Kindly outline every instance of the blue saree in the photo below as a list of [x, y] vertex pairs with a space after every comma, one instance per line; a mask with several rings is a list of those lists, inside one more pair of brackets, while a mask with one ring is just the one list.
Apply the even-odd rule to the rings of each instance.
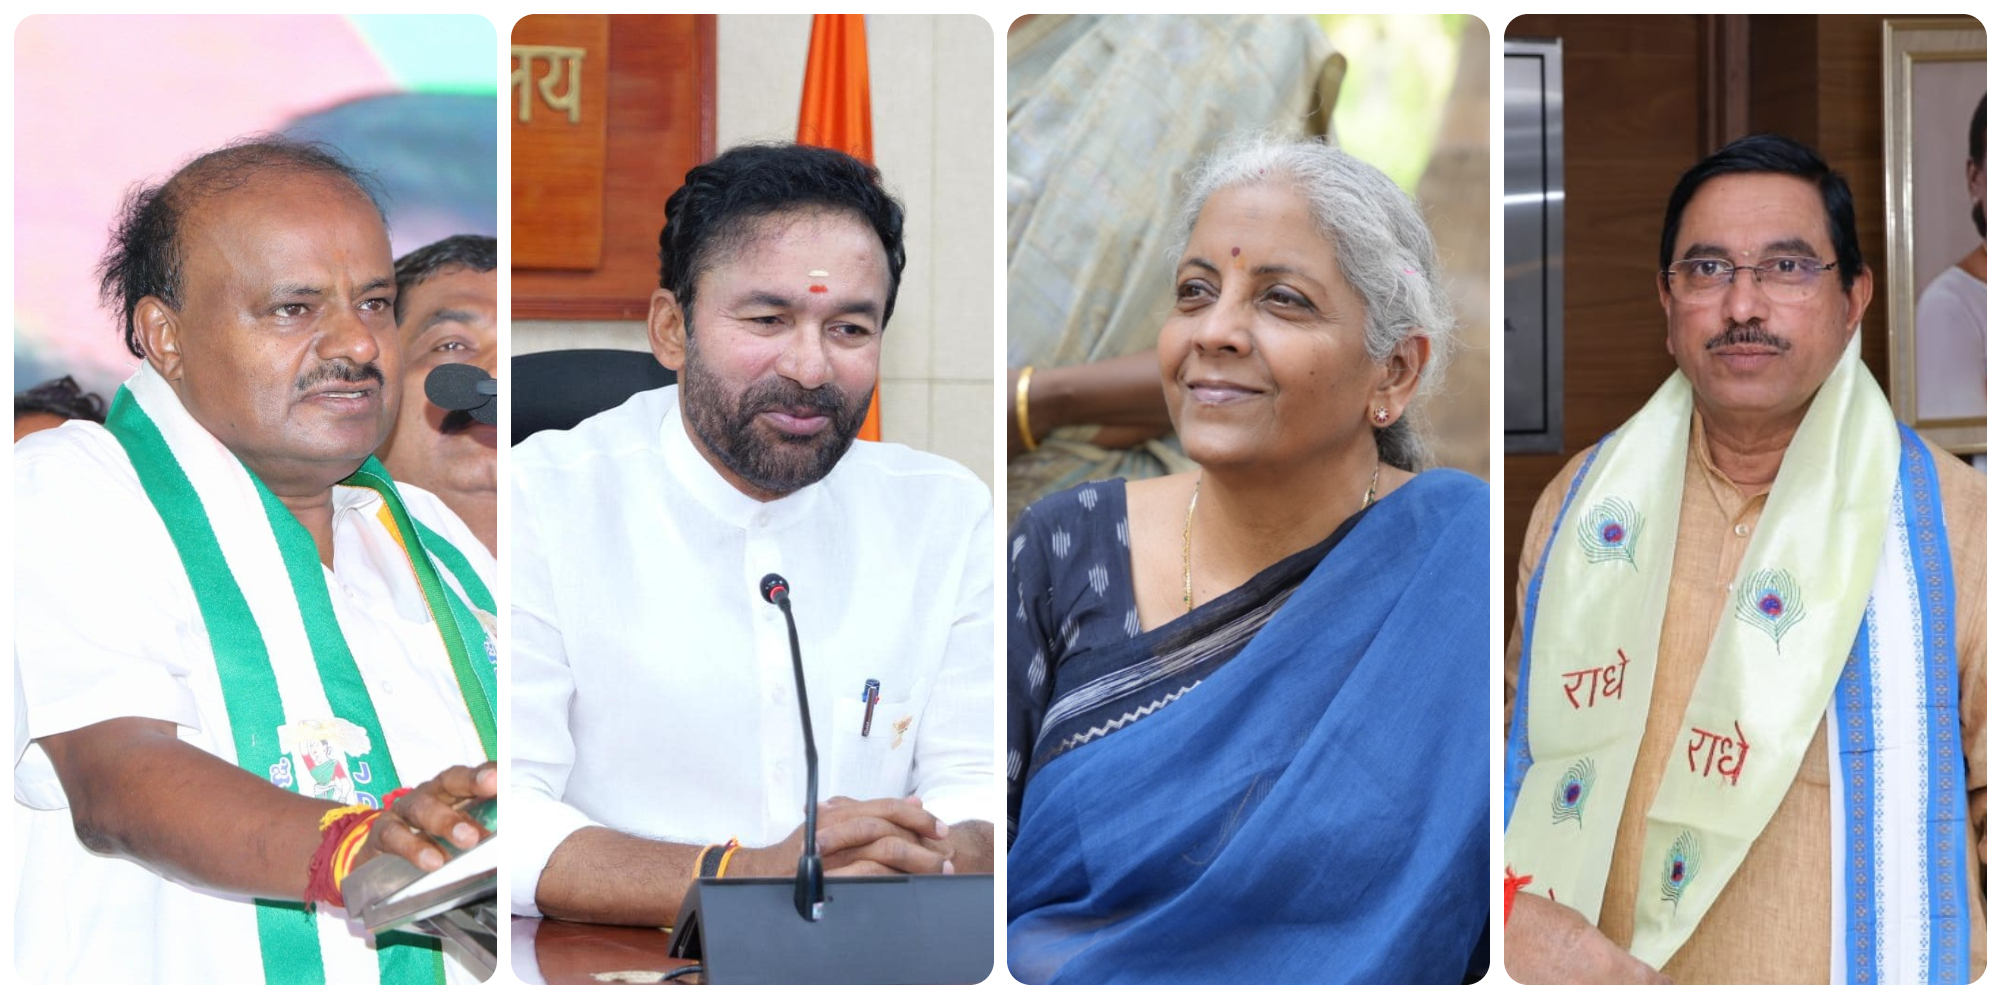
[[[1029, 753], [1010, 730], [1010, 789], [1019, 805], [1008, 870], [1010, 969], [1022, 982], [1458, 983], [1474, 971], [1489, 899], [1489, 494], [1486, 484], [1459, 472], [1430, 472], [1399, 488], [1312, 551], [1299, 579], [1282, 579], [1285, 562], [1214, 603], [1232, 616], [1208, 629], [1222, 662], [1102, 701], [1122, 708], [1114, 724], [1085, 724], [1089, 737], [1033, 738]], [[1089, 652], [1138, 664], [1170, 662], [1196, 645], [1171, 624]], [[1059, 692], [1068, 662], [1056, 656], [1051, 683]], [[1028, 687], [1010, 677], [1010, 698]]]

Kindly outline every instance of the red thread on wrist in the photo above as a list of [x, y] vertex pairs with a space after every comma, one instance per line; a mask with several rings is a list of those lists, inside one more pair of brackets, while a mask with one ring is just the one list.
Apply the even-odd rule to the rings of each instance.
[[1510, 866], [1505, 871], [1503, 905], [1503, 928], [1511, 917], [1511, 912], [1515, 897], [1520, 889], [1533, 882], [1533, 875], [1515, 875]]
[[397, 789], [388, 793], [383, 799], [382, 808], [385, 811], [392, 809], [395, 803], [403, 797], [411, 793], [412, 789], [406, 787]]
[[374, 811], [344, 814], [326, 827], [321, 840], [308, 864], [308, 882], [303, 899], [309, 905], [322, 902], [335, 907], [344, 908], [344, 901], [335, 879], [335, 855], [350, 831], [358, 825], [369, 822], [381, 813]]

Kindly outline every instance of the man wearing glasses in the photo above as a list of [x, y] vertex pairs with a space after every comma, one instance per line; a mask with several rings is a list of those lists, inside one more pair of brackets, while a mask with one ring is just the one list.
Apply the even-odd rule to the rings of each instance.
[[1520, 572], [1522, 617], [1508, 647], [1509, 728], [1506, 771], [1507, 971], [1520, 982], [1970, 982], [1984, 969], [1985, 745], [1985, 487], [1979, 474], [1897, 424], [1854, 335], [1872, 293], [1847, 184], [1808, 147], [1775, 135], [1755, 135], [1730, 144], [1685, 173], [1667, 204], [1657, 287], [1678, 372], [1626, 424], [1572, 461], [1541, 496], [1528, 528]]

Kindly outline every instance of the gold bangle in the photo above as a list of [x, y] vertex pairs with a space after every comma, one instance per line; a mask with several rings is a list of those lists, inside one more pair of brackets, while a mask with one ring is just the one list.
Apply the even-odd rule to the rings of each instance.
[[1017, 378], [1015, 393], [1017, 427], [1025, 447], [1029, 451], [1037, 450], [1039, 445], [1032, 433], [1029, 416], [1029, 388], [1034, 366], [1028, 365], [1023, 367]]

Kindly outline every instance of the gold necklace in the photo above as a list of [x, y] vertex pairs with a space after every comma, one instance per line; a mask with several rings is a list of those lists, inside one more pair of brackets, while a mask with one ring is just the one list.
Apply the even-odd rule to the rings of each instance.
[[1183, 535], [1183, 557], [1184, 609], [1192, 611], [1191, 542], [1193, 518], [1200, 491], [1201, 477], [1198, 473], [1188, 508]]
[[[1190, 500], [1184, 524], [1183, 539], [1183, 598], [1185, 611], [1192, 611], [1191, 543], [1193, 519], [1198, 501], [1202, 477], [1198, 474]], [[1372, 472], [1369, 484], [1364, 494], [1360, 509], [1364, 510], [1374, 502], [1379, 478], [1380, 464], [1379, 459]]]

